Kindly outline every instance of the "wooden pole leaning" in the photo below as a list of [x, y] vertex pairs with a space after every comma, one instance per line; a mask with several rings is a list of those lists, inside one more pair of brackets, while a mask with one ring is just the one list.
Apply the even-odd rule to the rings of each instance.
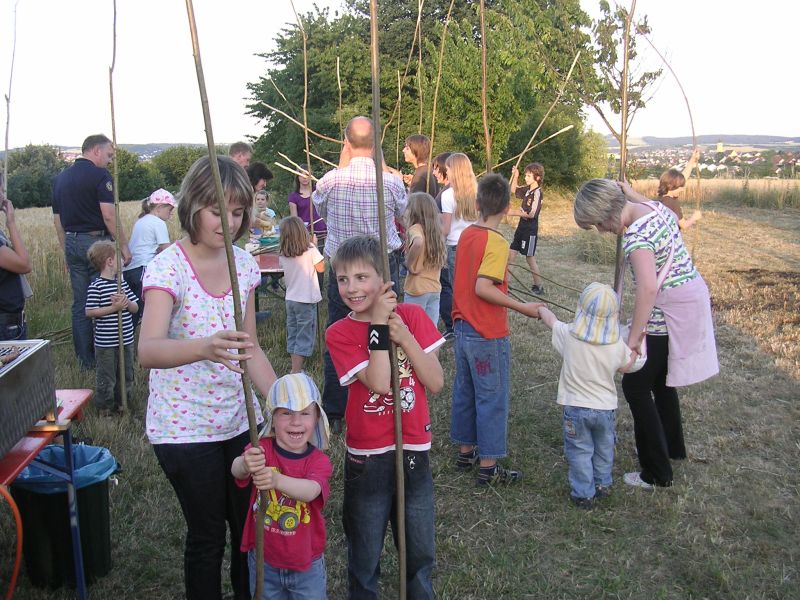
[[436, 82], [434, 90], [431, 118], [431, 129], [429, 155], [427, 163], [430, 169], [432, 169], [433, 153], [434, 144], [438, 96], [442, 71], [444, 47], [446, 36], [451, 14], [455, 0], [451, 0], [443, 27], [442, 36], [440, 42]]
[[[693, 153], [698, 149], [697, 138], [694, 125], [693, 117], [688, 98], [682, 85], [676, 73], [670, 64], [649, 38], [647, 35], [641, 35], [656, 53], [673, 76], [682, 94], [688, 113], [692, 135]], [[697, 179], [695, 205], [695, 210], [699, 212], [701, 209], [701, 174], [699, 161], [695, 164]], [[700, 224], [698, 221], [695, 225], [697, 233], [693, 238], [691, 255], [694, 256], [695, 244], [699, 236], [699, 230]]]
[[[214, 142], [210, 112], [204, 77], [192, 0], [186, 0], [186, 4], [196, 70], [205, 126], [209, 158], [217, 194], [217, 201], [221, 219], [230, 279], [235, 327], [240, 332], [243, 328], [243, 322], [240, 293], [233, 250], [233, 245], [229, 228], [226, 201], [222, 185]], [[266, 492], [261, 491], [256, 523], [256, 559], [255, 598], [260, 600], [264, 583], [263, 532], [266, 506], [269, 500]], [[239, 365], [243, 369], [242, 380], [249, 431], [250, 442], [255, 448], [259, 445], [256, 416], [253, 404], [252, 387], [247, 362], [243, 361]], [[244, 350], [240, 349], [239, 354], [245, 354]]]
[[[380, 71], [379, 64], [377, 0], [370, 0], [371, 65], [372, 87], [372, 110], [374, 145], [374, 158], [376, 173], [376, 188], [380, 239], [383, 261], [384, 282], [388, 282], [390, 278], [384, 193], [380, 128]], [[403, 459], [402, 410], [400, 405], [399, 380], [395, 344], [391, 343], [389, 350], [392, 392], [394, 399], [394, 410], [396, 486], [397, 530], [394, 532], [398, 550], [398, 599], [406, 600], [406, 550], [405, 527], [405, 497]]]
[[[115, 154], [112, 170], [113, 176], [113, 189], [116, 231], [114, 236], [115, 242], [116, 278], [118, 294], [123, 293], [122, 282], [122, 262], [120, 240], [120, 231], [122, 227], [120, 212], [119, 183], [118, 174], [118, 159]], [[126, 371], [123, 323], [123, 308], [117, 312], [118, 338], [118, 385], [120, 392], [120, 400], [123, 413], [128, 413], [126, 381], [125, 375]], [[116, 57], [116, 23], [117, 19], [116, 0], [113, 1], [113, 20], [112, 63], [109, 69], [109, 82], [112, 135], [112, 145], [116, 154], [117, 148], [115, 122], [113, 76]]]
[[492, 138], [489, 127], [488, 116], [487, 83], [487, 42], [485, 24], [485, 0], [480, 0], [479, 9], [481, 40], [481, 48], [482, 66], [481, 71], [482, 87], [481, 92], [482, 114], [482, 119], [484, 131], [486, 159], [486, 172], [490, 173], [493, 171], [491, 154], [492, 150]]
[[7, 195], [8, 175], [9, 145], [10, 112], [11, 100], [11, 95], [16, 48], [16, 18], [17, 2], [14, 3], [14, 26], [13, 33], [12, 54], [9, 78], [8, 91], [5, 95], [6, 110], [7, 112], [5, 134], [5, 148], [3, 166], [2, 190], [3, 195]]
[[[626, 181], [627, 145], [628, 117], [629, 58], [631, 25], [636, 4], [636, 0], [632, 0], [630, 9], [626, 17], [624, 39], [621, 99], [621, 125], [619, 181]], [[624, 274], [624, 255], [622, 245], [622, 235], [618, 233], [616, 243], [616, 250], [614, 288], [621, 297], [622, 285]], [[622, 305], [620, 301], [620, 311]]]

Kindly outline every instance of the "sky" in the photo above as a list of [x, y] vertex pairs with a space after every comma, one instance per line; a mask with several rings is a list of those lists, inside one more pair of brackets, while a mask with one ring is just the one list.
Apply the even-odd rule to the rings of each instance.
[[[800, 136], [796, 76], [798, 59], [794, 42], [800, 17], [800, 2], [793, 0], [764, 0], [758, 3], [733, 0], [637, 0], [636, 15], [648, 15], [653, 42], [667, 58], [683, 84], [691, 107], [697, 134], [755, 134]], [[7, 95], [14, 37], [14, 8], [16, 4], [16, 51], [11, 96], [9, 147], [44, 143], [78, 147], [87, 135], [100, 132], [111, 135], [108, 71], [112, 60], [113, 3], [109, 0], [81, 0], [72, 3], [53, 0], [0, 0], [0, 90]], [[206, 143], [185, 2], [178, 0], [117, 0], [117, 58], [113, 76], [117, 143]], [[247, 83], [257, 81], [270, 65], [256, 54], [271, 51], [276, 33], [295, 22], [290, 0], [194, 0], [194, 6], [215, 142], [225, 144], [262, 132], [257, 120], [246, 114]], [[692, 132], [681, 91], [667, 70], [647, 107], [636, 114], [631, 136], [686, 136]], [[591, 128], [607, 134], [604, 124], [591, 112], [586, 112]], [[644, 43], [640, 49], [654, 67], [661, 61]], [[300, 14], [312, 10], [313, 0], [294, 0]], [[330, 6], [332, 15], [341, 5], [341, 0], [316, 0], [320, 7]], [[596, 15], [598, 0], [580, 0], [585, 11]], [[6, 108], [3, 102], [1, 129], [5, 132]]]

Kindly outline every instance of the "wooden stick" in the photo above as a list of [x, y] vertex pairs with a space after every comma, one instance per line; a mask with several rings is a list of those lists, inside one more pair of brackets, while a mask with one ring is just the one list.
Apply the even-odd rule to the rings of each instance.
[[286, 171], [295, 175], [300, 176], [306, 176], [313, 180], [313, 181], [317, 181], [317, 179], [307, 172], [304, 173], [289, 167], [280, 163], [276, 161], [273, 164]]
[[481, 92], [482, 112], [482, 118], [484, 130], [486, 157], [486, 171], [492, 173], [492, 163], [491, 150], [492, 142], [488, 122], [487, 83], [487, 43], [485, 27], [485, 0], [480, 0], [479, 8], [480, 16], [481, 44], [482, 70], [482, 88]]
[[288, 100], [280, 89], [277, 84], [271, 76], [268, 76], [268, 79], [272, 84], [276, 91], [284, 101], [287, 105], [287, 107], [291, 108], [291, 105]]
[[[303, 107], [303, 125], [306, 160], [306, 169], [310, 174], [312, 165], [311, 160], [309, 144], [309, 135], [307, 111], [308, 89], [308, 72], [307, 49], [307, 34], [300, 18], [296, 10], [293, 0], [289, 0], [297, 21], [297, 23], [302, 35], [303, 45], [303, 82], [304, 86]], [[310, 202], [311, 220], [313, 220], [313, 202]], [[337, 58], [337, 68], [338, 66], [338, 56]]]
[[438, 97], [442, 70], [444, 47], [448, 27], [453, 6], [455, 0], [451, 0], [444, 24], [440, 43], [437, 76], [434, 92], [431, 120], [431, 126], [430, 145], [428, 159], [427, 163], [429, 167], [432, 165], [435, 136], [435, 128]]
[[398, 93], [397, 100], [398, 114], [397, 118], [396, 137], [396, 167], [400, 170], [400, 150], [401, 116], [402, 85], [400, 72], [398, 69], [397, 74]]
[[[670, 64], [649, 38], [644, 33], [640, 31], [640, 35], [644, 38], [666, 66], [674, 78], [683, 96], [689, 117], [693, 143], [693, 153], [698, 147], [693, 118], [688, 98], [682, 85], [676, 73]], [[696, 211], [701, 211], [701, 173], [698, 160], [696, 167], [697, 180], [695, 206]], [[694, 256], [694, 245], [698, 237], [696, 233], [693, 237], [693, 245], [691, 253]], [[696, 225], [698, 233], [699, 231], [699, 221]]]
[[[226, 200], [221, 180], [213, 135], [209, 104], [205, 84], [198, 37], [192, 0], [186, 1], [193, 51], [204, 120], [209, 158], [217, 194], [217, 203], [222, 226], [232, 294], [235, 325], [237, 331], [243, 331], [243, 324], [240, 293], [232, 241], [228, 222]], [[255, 598], [261, 599], [264, 582], [263, 533], [265, 512], [269, 499], [266, 492], [262, 491], [256, 519], [256, 557]], [[250, 441], [253, 447], [259, 447], [256, 416], [253, 406], [252, 390], [247, 361], [243, 361], [239, 363], [242, 370], [242, 383], [245, 400], [245, 406], [248, 420]], [[239, 354], [244, 354], [244, 350], [239, 348]]]
[[[627, 157], [628, 106], [629, 66], [630, 34], [631, 23], [635, 9], [636, 0], [632, 0], [630, 10], [626, 16], [624, 40], [623, 65], [621, 97], [621, 125], [619, 181], [626, 181], [625, 173]], [[622, 235], [617, 235], [615, 265], [614, 288], [621, 298], [621, 288], [624, 276], [624, 255], [622, 245]], [[623, 306], [620, 301], [620, 312]]]
[[[550, 135], [529, 147], [525, 150], [517, 155], [516, 155], [498, 163], [494, 168], [497, 168], [517, 159], [521, 159], [522, 156], [542, 144], [557, 136], [574, 128], [574, 125], [569, 125]], [[486, 172], [485, 170], [477, 175], [477, 177], [483, 176]]]
[[259, 103], [266, 108], [286, 118], [293, 123], [305, 129], [307, 129], [309, 133], [321, 139], [337, 143], [338, 144], [343, 145], [344, 142], [317, 132], [312, 129], [308, 128], [298, 121], [286, 113], [264, 102]]
[[337, 54], [336, 63], [336, 73], [338, 93], [338, 117], [340, 129], [340, 137], [344, 139], [343, 113], [342, 102], [342, 89], [340, 73], [340, 58]]
[[[374, 144], [374, 160], [376, 175], [377, 204], [381, 247], [383, 260], [384, 282], [390, 281], [386, 219], [383, 183], [382, 156], [379, 131], [380, 115], [380, 73], [379, 64], [377, 0], [370, 0], [371, 65], [372, 87], [372, 109]], [[402, 600], [406, 599], [406, 548], [405, 525], [405, 494], [403, 461], [402, 410], [400, 403], [399, 378], [395, 344], [391, 343], [389, 349], [389, 358], [391, 370], [392, 393], [394, 397], [395, 461], [396, 477], [396, 519], [397, 527], [395, 534], [398, 552], [398, 597]]]
[[[521, 162], [522, 156], [530, 150], [534, 139], [539, 132], [545, 121], [561, 98], [565, 90], [574, 69], [580, 56], [581, 52], [579, 49], [574, 58], [570, 68], [565, 78], [560, 87], [556, 97], [550, 106], [540, 122], [522, 153], [518, 154], [518, 159], [515, 167], [518, 171]], [[566, 128], [550, 137], [567, 130]], [[550, 139], [549, 137], [545, 139]]]
[[338, 164], [337, 164], [318, 155], [312, 152], [310, 152], [311, 156], [312, 156], [316, 158], [320, 161], [326, 164], [335, 168], [338, 168]]
[[7, 113], [5, 133], [5, 146], [3, 172], [2, 189], [3, 195], [7, 195], [8, 177], [9, 143], [10, 116], [11, 94], [13, 79], [13, 74], [15, 61], [17, 24], [16, 16], [18, 0], [14, 3], [14, 22], [11, 66], [9, 78], [8, 91], [5, 98]]
[[[414, 35], [407, 60], [402, 79], [401, 86], [405, 85], [406, 80], [410, 66], [411, 59], [414, 52], [416, 42], [421, 31], [421, 23], [422, 9], [424, 4], [424, 0], [417, 0], [418, 8], [418, 12]], [[386, 133], [396, 114], [398, 115], [398, 130], [399, 128], [400, 108], [399, 104], [396, 104], [391, 115], [384, 126], [381, 138], [381, 144], [383, 143]]]
[[[113, 161], [113, 193], [116, 229], [114, 237], [115, 247], [117, 294], [123, 293], [122, 282], [122, 262], [120, 240], [120, 232], [122, 228], [120, 209], [118, 166], [118, 159]], [[118, 338], [118, 379], [117, 383], [120, 391], [120, 400], [123, 413], [128, 413], [126, 381], [125, 351], [123, 325], [123, 308], [117, 312]], [[112, 144], [115, 154], [117, 149], [115, 121], [113, 75], [116, 57], [116, 29], [117, 17], [116, 0], [113, 0], [113, 7], [112, 63], [109, 69], [109, 82], [112, 135]]]
[[[418, 42], [417, 46], [418, 50], [418, 63], [417, 78], [418, 88], [419, 110], [419, 124], [418, 131], [421, 132], [423, 125], [424, 106], [423, 89], [423, 71], [422, 48], [422, 29], [421, 20], [420, 20], [418, 36]], [[421, 16], [422, 1], [418, 0], [418, 16]]]

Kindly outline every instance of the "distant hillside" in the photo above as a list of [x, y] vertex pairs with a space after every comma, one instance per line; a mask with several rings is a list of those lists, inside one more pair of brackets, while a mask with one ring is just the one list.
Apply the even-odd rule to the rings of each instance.
[[[800, 137], [790, 137], [759, 135], [752, 135], [721, 134], [717, 135], [701, 135], [696, 138], [699, 145], [715, 145], [720, 142], [726, 145], [760, 146], [773, 148], [787, 146], [787, 147], [800, 145]], [[665, 137], [643, 136], [645, 137], [629, 138], [630, 146], [642, 146], [663, 147], [692, 145], [692, 136], [672, 137]], [[609, 149], [620, 147], [617, 141], [612, 135], [604, 136]]]
[[[204, 147], [206, 144], [176, 143], [149, 143], [147, 144], [119, 144], [120, 147], [129, 151], [141, 157], [151, 158], [167, 148], [177, 146]], [[54, 144], [52, 145], [65, 152], [71, 152], [80, 154], [80, 146], [67, 146]], [[0, 150], [0, 159], [4, 158], [4, 151]], [[10, 149], [11, 152], [17, 149]]]

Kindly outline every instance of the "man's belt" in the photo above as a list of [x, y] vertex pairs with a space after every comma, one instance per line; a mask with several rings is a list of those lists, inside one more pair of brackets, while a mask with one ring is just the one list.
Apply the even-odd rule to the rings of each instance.
[[21, 327], [24, 323], [24, 310], [23, 312], [11, 313], [4, 313], [0, 312], [0, 325], [6, 326], [13, 325], [17, 325]]
[[75, 232], [71, 231], [67, 231], [66, 234], [75, 236], [76, 235], [88, 235], [94, 237], [103, 237], [109, 235], [106, 230], [94, 230], [96, 231]]

